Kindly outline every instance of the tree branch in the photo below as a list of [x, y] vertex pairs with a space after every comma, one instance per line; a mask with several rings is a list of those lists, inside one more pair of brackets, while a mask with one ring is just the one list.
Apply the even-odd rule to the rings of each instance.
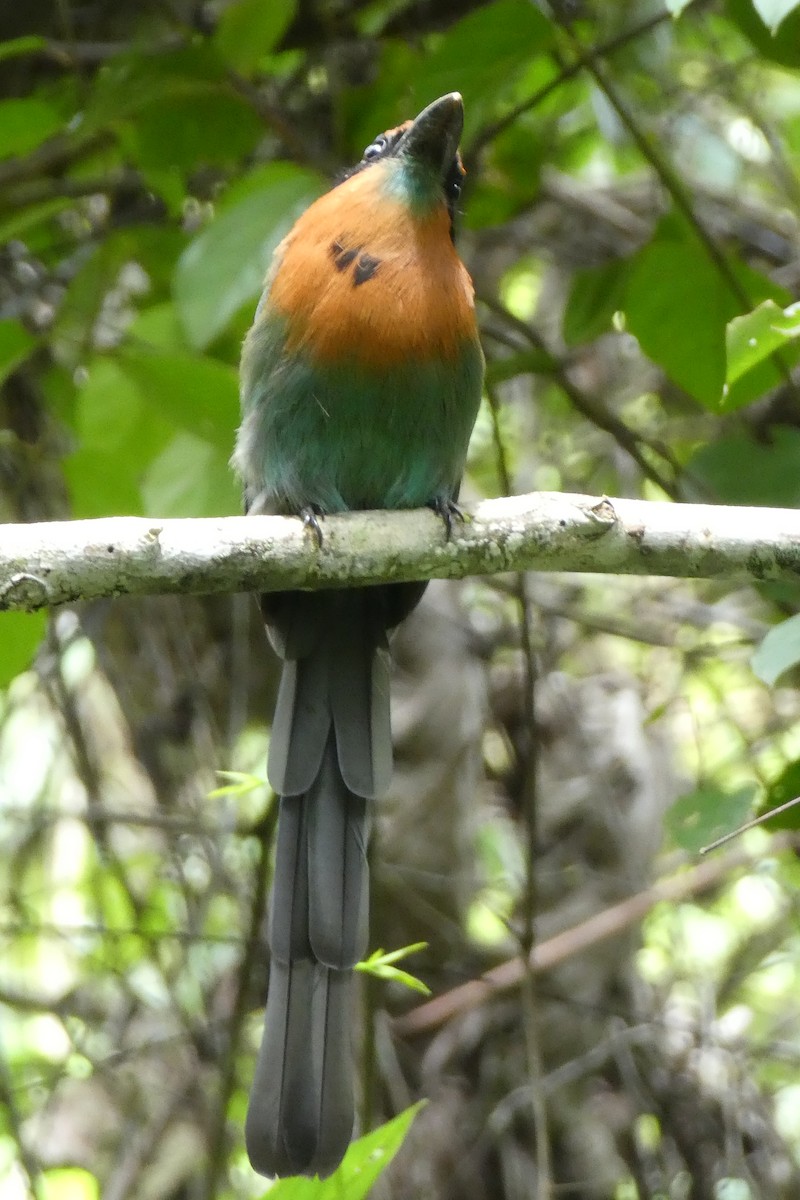
[[[487, 971], [479, 978], [471, 980], [425, 1002], [394, 1019], [392, 1026], [395, 1035], [410, 1037], [432, 1032], [450, 1020], [483, 1005], [491, 999], [520, 986], [528, 969], [535, 974], [543, 973], [619, 934], [640, 921], [659, 903], [674, 905], [707, 892], [725, 883], [736, 870], [753, 866], [753, 857], [745, 851], [738, 850], [714, 859], [709, 859], [687, 870], [656, 881], [650, 888], [631, 895], [577, 924], [558, 933], [531, 949], [527, 964], [517, 956]], [[770, 853], [777, 853], [795, 845], [791, 835], [780, 834], [773, 841]]]
[[209, 593], [327, 587], [532, 570], [747, 580], [797, 580], [800, 575], [800, 510], [734, 507], [535, 493], [481, 502], [464, 523], [457, 523], [448, 542], [440, 518], [425, 510], [341, 514], [324, 518], [322, 547], [297, 518], [267, 516], [164, 520], [126, 517], [81, 521], [0, 526], [0, 610], [31, 610], [78, 600], [123, 594]]

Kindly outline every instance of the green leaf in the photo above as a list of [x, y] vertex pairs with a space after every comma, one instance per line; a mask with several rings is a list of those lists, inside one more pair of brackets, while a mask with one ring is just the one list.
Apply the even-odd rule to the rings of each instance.
[[195, 356], [187, 352], [163, 352], [126, 344], [118, 354], [119, 369], [137, 386], [141, 394], [156, 411], [175, 425], [229, 451], [232, 445], [239, 414], [237, 374], [235, 368], [211, 358]]
[[5, 243], [26, 233], [38, 225], [43, 225], [53, 217], [71, 206], [73, 202], [67, 198], [58, 198], [25, 206], [3, 218], [0, 222], [0, 244]]
[[568, 345], [574, 345], [590, 341], [611, 329], [614, 314], [625, 307], [625, 288], [630, 268], [630, 263], [621, 259], [599, 266], [576, 271], [573, 277], [564, 317], [563, 334]]
[[19, 674], [29, 667], [45, 634], [47, 619], [46, 612], [40, 611], [34, 613], [16, 612], [0, 612], [0, 687], [6, 687]]
[[[737, 379], [725, 385], [719, 406], [719, 413], [734, 412], [760, 398], [784, 382], [784, 371], [800, 360], [800, 339], [785, 341], [783, 345], [756, 363]], [[782, 309], [790, 305], [793, 298], [788, 290], [776, 284], [766, 276], [737, 260], [733, 260], [730, 265], [754, 308], [770, 299]], [[730, 347], [730, 322], [726, 334], [726, 358]], [[735, 319], [747, 314], [736, 313]]]
[[66, 292], [59, 306], [51, 335], [58, 361], [74, 368], [83, 363], [90, 348], [96, 326], [109, 293], [117, 283], [124, 264], [132, 259], [136, 252], [135, 242], [129, 231], [121, 230], [94, 244], [84, 257], [81, 265], [70, 281]]
[[145, 471], [155, 456], [174, 435], [174, 427], [146, 402], [135, 379], [125, 374], [117, 360], [98, 358], [89, 363], [86, 381], [78, 391], [74, 417], [74, 426], [78, 444], [76, 451], [65, 459], [64, 470], [70, 493], [75, 518], [142, 513], [142, 503], [139, 485]]
[[775, 33], [771, 33], [754, 8], [753, 0], [726, 0], [726, 11], [731, 20], [756, 48], [761, 56], [770, 61], [777, 62], [784, 66], [795, 67], [800, 65], [800, 13], [797, 8], [781, 21]]
[[207, 793], [207, 799], [214, 799], [229, 796], [242, 796], [265, 787], [266, 783], [265, 779], [244, 772], [223, 770], [217, 770], [216, 775], [221, 779], [229, 781]]
[[394, 966], [396, 962], [427, 947], [427, 942], [420, 942], [387, 953], [381, 949], [374, 951], [367, 959], [356, 964], [356, 969], [364, 973], [373, 975], [374, 977], [399, 983], [426, 996], [431, 994], [429, 987], [416, 977]]
[[711, 787], [700, 788], [679, 798], [668, 810], [665, 817], [665, 826], [672, 839], [677, 845], [691, 853], [695, 853], [719, 838], [738, 829], [749, 818], [758, 789], [755, 784], [748, 784], [732, 791]]
[[141, 492], [145, 514], [160, 517], [193, 517], [233, 515], [241, 511], [241, 497], [229, 464], [229, 446], [222, 448], [189, 433], [182, 432], [177, 434], [147, 468], [141, 483]]
[[728, 325], [726, 341], [727, 349], [727, 363], [726, 384], [731, 385], [778, 349], [800, 336], [800, 302], [782, 310], [773, 300], [766, 300], [750, 313], [733, 319]]
[[234, 70], [246, 73], [255, 68], [264, 56], [273, 50], [294, 18], [297, 8], [297, 0], [239, 0], [223, 10], [213, 40], [221, 56]]
[[182, 95], [190, 97], [227, 86], [225, 67], [214, 48], [207, 42], [195, 41], [181, 49], [156, 55], [135, 51], [115, 56], [97, 76], [87, 101], [85, 112], [85, 125], [87, 129], [105, 128], [154, 105]]
[[467, 131], [473, 127], [482, 108], [486, 107], [486, 99], [514, 81], [521, 71], [529, 67], [532, 57], [547, 50], [554, 42], [554, 27], [529, 0], [494, 0], [464, 17], [445, 33], [428, 57], [419, 62], [411, 81], [416, 110], [420, 109], [442, 94], [454, 90], [460, 91], [465, 99]]
[[127, 331], [129, 342], [147, 349], [168, 352], [186, 353], [188, 348], [174, 303], [168, 300], [141, 309]]
[[772, 429], [770, 442], [758, 442], [744, 433], [723, 438], [698, 450], [687, 464], [687, 474], [705, 484], [716, 501], [731, 504], [795, 507], [800, 506], [800, 430], [777, 426]]
[[800, 663], [800, 615], [795, 615], [770, 629], [752, 656], [751, 665], [754, 672], [767, 686], [773, 686], [781, 675]]
[[786, 17], [800, 6], [800, 0], [753, 0], [753, 5], [766, 26], [774, 36]]
[[286, 163], [275, 163], [261, 169], [247, 181], [247, 187], [236, 192], [243, 197], [232, 203], [229, 199], [221, 214], [190, 243], [179, 259], [173, 281], [175, 301], [190, 344], [197, 349], [204, 348], [221, 332], [240, 307], [259, 293], [273, 252], [303, 209], [320, 193], [319, 177]]
[[32, 97], [21, 99], [11, 99], [0, 102], [0, 159], [26, 154], [62, 128], [63, 122], [61, 116], [55, 108], [39, 98]]
[[203, 81], [175, 95], [161, 96], [140, 108], [135, 120], [122, 126], [122, 143], [130, 156], [148, 176], [177, 170], [184, 175], [200, 166], [236, 163], [253, 149], [263, 134], [263, 128], [252, 108], [244, 99], [229, 91], [226, 85]]
[[57, 1167], [43, 1172], [41, 1179], [42, 1186], [41, 1190], [42, 1200], [98, 1200], [100, 1193], [98, 1179], [85, 1169], [76, 1167]]
[[693, 237], [658, 236], [631, 260], [625, 298], [626, 326], [637, 338], [643, 350], [676, 383], [706, 407], [717, 411], [725, 378], [725, 335], [727, 322], [738, 310], [728, 285]]
[[0, 61], [11, 58], [41, 51], [47, 45], [45, 37], [30, 35], [16, 38], [0, 43]]
[[0, 320], [0, 383], [25, 360], [38, 342], [17, 320]]
[[[767, 789], [763, 804], [759, 806], [758, 815], [760, 816], [791, 801], [800, 795], [800, 760], [795, 760], [787, 765], [778, 777], [770, 783]], [[768, 830], [800, 828], [800, 804], [769, 820], [765, 825]]]
[[341, 1166], [325, 1180], [294, 1177], [281, 1180], [271, 1186], [263, 1200], [352, 1200], [365, 1200], [377, 1180], [397, 1153], [415, 1116], [426, 1102], [421, 1101], [405, 1110], [392, 1120], [351, 1143]]

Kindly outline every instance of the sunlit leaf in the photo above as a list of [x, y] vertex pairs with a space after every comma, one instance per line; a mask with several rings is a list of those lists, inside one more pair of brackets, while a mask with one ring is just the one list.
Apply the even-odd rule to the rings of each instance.
[[733, 319], [727, 326], [727, 363], [726, 384], [732, 384], [782, 346], [800, 337], [800, 302], [783, 310], [771, 300], [766, 300], [750, 313]]
[[380, 949], [372, 953], [369, 958], [358, 963], [355, 968], [363, 973], [370, 974], [377, 978], [398, 983], [424, 995], [430, 995], [430, 989], [420, 979], [393, 965], [406, 957], [427, 947], [427, 942], [419, 942], [390, 952], [386, 952]]
[[40, 611], [33, 613], [17, 612], [0, 612], [0, 687], [6, 687], [12, 679], [30, 666], [44, 635], [47, 621], [46, 612]]
[[[756, 10], [753, 0], [726, 0], [725, 9], [730, 18], [764, 58], [792, 68], [800, 65], [800, 13], [795, 0], [791, 4], [788, 14], [783, 17], [774, 31], [767, 27], [769, 23], [764, 20]], [[780, 7], [785, 7], [786, 0], [784, 0]]]
[[10, 99], [0, 102], [0, 159], [6, 158], [12, 155], [24, 155], [61, 129], [63, 122], [59, 112], [45, 101], [37, 97]]
[[781, 675], [800, 663], [800, 615], [795, 615], [770, 629], [752, 656], [751, 663], [754, 672], [767, 686], [773, 686]]
[[98, 1179], [85, 1169], [76, 1167], [58, 1167], [43, 1172], [41, 1178], [41, 1192], [42, 1200], [98, 1200], [100, 1193]]
[[186, 432], [177, 434], [146, 469], [140, 487], [145, 514], [159, 517], [199, 517], [237, 514], [241, 508], [241, 497], [229, 464], [229, 450]]
[[23, 36], [0, 43], [0, 61], [7, 59], [32, 53], [36, 53], [46, 46], [46, 39], [40, 36], [30, 35]]
[[220, 770], [215, 773], [221, 779], [227, 780], [227, 782], [212, 790], [207, 794], [209, 799], [227, 796], [241, 796], [246, 795], [265, 786], [265, 779], [244, 772]]
[[178, 351], [162, 352], [127, 344], [119, 353], [118, 361], [121, 371], [136, 383], [141, 393], [160, 414], [192, 434], [197, 434], [229, 450], [233, 442], [239, 412], [237, 374], [235, 368], [211, 358]]
[[774, 35], [787, 16], [800, 7], [800, 0], [752, 0], [754, 7], [763, 21], [770, 31]]
[[173, 433], [172, 426], [148, 408], [135, 382], [126, 376], [115, 361], [98, 359], [89, 364], [86, 381], [79, 387], [73, 421], [77, 447], [64, 461], [64, 471], [70, 494], [73, 516], [89, 518], [108, 515], [137, 514], [142, 511], [139, 483], [143, 471]]

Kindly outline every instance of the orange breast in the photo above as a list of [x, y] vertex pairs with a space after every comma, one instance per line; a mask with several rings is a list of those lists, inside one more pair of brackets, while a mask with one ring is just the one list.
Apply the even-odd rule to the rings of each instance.
[[372, 367], [384, 367], [410, 359], [453, 358], [476, 333], [472, 283], [451, 242], [447, 209], [443, 203], [432, 214], [417, 218], [406, 205], [381, 194], [379, 172], [374, 167], [344, 182], [312, 205], [295, 225], [276, 253], [277, 265], [271, 284], [269, 308], [287, 320], [287, 349], [306, 349], [319, 363], [351, 359]]

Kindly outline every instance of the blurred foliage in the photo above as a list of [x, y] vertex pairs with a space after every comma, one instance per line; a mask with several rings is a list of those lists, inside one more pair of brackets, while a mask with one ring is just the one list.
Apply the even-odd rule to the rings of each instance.
[[[233, 514], [240, 507], [228, 464], [237, 421], [236, 365], [240, 346], [274, 249], [298, 214], [375, 135], [457, 88], [467, 107], [463, 153], [468, 171], [458, 239], [475, 281], [488, 364], [488, 395], [475, 432], [465, 496], [558, 487], [571, 492], [768, 506], [800, 503], [800, 4], [791, 0], [32, 0], [0, 10], [0, 498], [3, 522], [119, 515]], [[267, 656], [254, 652], [257, 624], [247, 608], [232, 604], [97, 606], [60, 614], [43, 640], [43, 620], [5, 614], [1, 620], [0, 816], [7, 866], [0, 886], [0, 1192], [9, 1197], [251, 1197], [262, 1193], [240, 1138], [263, 992], [254, 950], [269, 864], [272, 810], [252, 776], [260, 776], [265, 750]], [[610, 1070], [593, 1077], [574, 1140], [559, 1127], [559, 1062], [549, 1062], [554, 1180], [574, 1196], [696, 1200], [800, 1195], [800, 963], [792, 811], [744, 841], [744, 856], [709, 895], [654, 908], [638, 955], [637, 1018], [614, 993], [603, 1016]], [[540, 675], [619, 680], [672, 747], [668, 771], [680, 796], [665, 822], [664, 869], [678, 866], [756, 809], [766, 812], [800, 793], [797, 589], [578, 579], [528, 581]], [[482, 740], [478, 886], [469, 896], [459, 952], [447, 958], [429, 930], [402, 930], [431, 944], [420, 971], [435, 992], [515, 952], [513, 915], [525, 899], [517, 820], [524, 821], [525, 772], [533, 761], [516, 581], [477, 582], [463, 590], [463, 617], [489, 700]], [[531, 1195], [529, 1128], [505, 1070], [524, 1059], [518, 1026], [512, 1046], [477, 1071], [484, 1122], [468, 1150], [487, 1154], [473, 1197]], [[418, 1061], [408, 1083], [375, 1026], [366, 1059], [380, 1060], [388, 1080], [364, 1109], [367, 1119], [396, 1114], [426, 1088]], [[618, 1021], [649, 1028], [653, 1071], [618, 1045]], [[275, 1194], [328, 1195], [334, 1184], [281, 1184]], [[246, 784], [214, 790], [214, 766], [238, 770]], [[458, 1170], [442, 1166], [435, 1195], [458, 1195]], [[579, 893], [576, 861], [559, 876], [559, 896]], [[595, 1154], [594, 1180], [580, 1176], [580, 1140]], [[623, 836], [659, 838], [660, 813]], [[337, 1178], [335, 1195], [365, 1195], [364, 1182]], [[658, 864], [601, 902], [646, 887]], [[590, 778], [601, 737], [573, 765]], [[591, 1105], [611, 1096], [604, 1121], [582, 1124]], [[712, 1132], [685, 1114], [714, 1103]], [[406, 1129], [394, 1124], [381, 1152], [389, 1158]], [[679, 1081], [694, 1096], [695, 1110], [663, 1080]], [[377, 1163], [371, 1140], [352, 1163]]]

